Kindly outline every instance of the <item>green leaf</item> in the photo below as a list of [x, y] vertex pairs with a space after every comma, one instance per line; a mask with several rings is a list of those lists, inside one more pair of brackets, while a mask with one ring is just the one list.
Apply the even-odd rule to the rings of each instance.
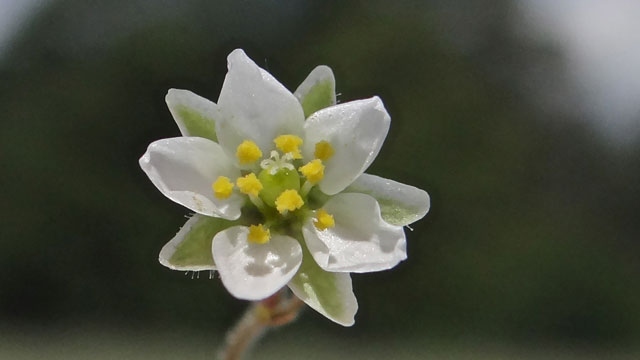
[[170, 89], [165, 99], [170, 111], [180, 130], [183, 136], [194, 136], [206, 138], [217, 142], [215, 127], [215, 117], [218, 113], [216, 104], [187, 90]]
[[347, 188], [343, 192], [356, 192], [366, 194], [375, 198], [379, 204], [383, 220], [392, 225], [403, 226], [410, 224], [424, 217], [430, 207], [430, 198], [426, 192], [418, 188], [391, 180], [368, 174], [362, 174], [358, 179]]
[[297, 296], [312, 308], [333, 321], [344, 326], [350, 326], [354, 324], [354, 317], [358, 307], [357, 301], [353, 292], [351, 279], [349, 273], [338, 273], [326, 272], [319, 267], [314, 260], [303, 241], [301, 241], [303, 252], [303, 261], [295, 277], [290, 281], [288, 285], [295, 295]]
[[301, 103], [306, 118], [315, 112], [322, 109], [336, 104], [335, 83], [335, 79], [331, 69], [326, 66], [322, 65], [315, 68], [295, 91], [295, 95]]
[[166, 244], [161, 251], [159, 256], [159, 260], [163, 265], [175, 270], [189, 270], [193, 271], [208, 270], [215, 270], [215, 266], [212, 254], [212, 238], [219, 232], [238, 223], [235, 221], [230, 221], [196, 214], [188, 220], [175, 237]]

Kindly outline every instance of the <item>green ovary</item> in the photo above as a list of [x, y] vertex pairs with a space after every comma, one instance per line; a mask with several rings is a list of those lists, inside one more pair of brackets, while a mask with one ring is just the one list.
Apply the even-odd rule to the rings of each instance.
[[265, 169], [259, 173], [258, 178], [264, 187], [260, 193], [260, 197], [269, 207], [275, 207], [275, 202], [278, 197], [283, 191], [291, 189], [296, 191], [300, 190], [300, 176], [296, 170], [281, 169], [273, 175], [268, 172], [270, 171]]

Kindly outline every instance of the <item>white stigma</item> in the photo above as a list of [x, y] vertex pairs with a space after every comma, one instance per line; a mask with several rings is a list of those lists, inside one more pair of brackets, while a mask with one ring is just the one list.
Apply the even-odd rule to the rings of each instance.
[[275, 175], [279, 170], [284, 168], [292, 171], [296, 168], [289, 162], [293, 160], [293, 153], [288, 153], [284, 154], [281, 158], [278, 152], [273, 149], [270, 154], [270, 159], [266, 159], [261, 161], [260, 165], [263, 169], [268, 170], [270, 175]]

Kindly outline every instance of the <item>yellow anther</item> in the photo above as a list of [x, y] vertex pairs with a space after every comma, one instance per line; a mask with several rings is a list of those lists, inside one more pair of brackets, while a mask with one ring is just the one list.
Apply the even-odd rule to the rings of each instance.
[[248, 140], [244, 140], [237, 148], [236, 155], [240, 164], [249, 164], [254, 162], [262, 157], [262, 153], [259, 147], [252, 141]]
[[248, 237], [248, 241], [257, 244], [264, 244], [270, 241], [270, 230], [264, 228], [262, 224], [258, 225], [250, 225]]
[[234, 185], [228, 177], [223, 176], [219, 176], [216, 181], [212, 185], [212, 187], [215, 197], [219, 199], [226, 199], [231, 196]]
[[237, 178], [236, 184], [241, 192], [245, 194], [254, 196], [258, 196], [259, 192], [263, 189], [263, 186], [254, 173], [251, 173], [243, 177]]
[[283, 214], [288, 211], [293, 211], [300, 208], [304, 205], [304, 201], [297, 191], [293, 189], [289, 189], [282, 192], [275, 201], [276, 208], [279, 213]]
[[331, 228], [335, 226], [335, 222], [333, 216], [328, 213], [323, 209], [319, 209], [316, 213], [316, 219], [314, 222], [315, 227], [319, 230], [324, 230], [328, 228]]
[[332, 157], [334, 153], [334, 150], [329, 142], [325, 141], [321, 141], [315, 144], [315, 148], [314, 157], [321, 160], [325, 161]]
[[300, 153], [299, 146], [304, 142], [301, 138], [295, 135], [286, 134], [288, 135], [281, 135], [274, 139], [274, 144], [275, 142], [277, 148], [285, 154], [287, 153], [291, 153], [294, 159], [301, 159], [302, 155]]
[[315, 159], [303, 166], [298, 169], [307, 179], [312, 185], [318, 182], [323, 179], [324, 175], [324, 170], [325, 166], [322, 164], [322, 160], [318, 159]]

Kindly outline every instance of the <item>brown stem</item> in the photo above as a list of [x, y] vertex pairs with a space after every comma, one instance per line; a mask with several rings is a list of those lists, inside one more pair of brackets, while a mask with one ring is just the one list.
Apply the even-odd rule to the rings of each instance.
[[223, 360], [240, 360], [252, 344], [270, 328], [285, 325], [295, 320], [304, 303], [300, 299], [293, 295], [288, 296], [284, 294], [288, 291], [284, 289], [268, 298], [252, 304], [234, 327], [227, 334], [225, 346], [220, 353], [219, 358]]

